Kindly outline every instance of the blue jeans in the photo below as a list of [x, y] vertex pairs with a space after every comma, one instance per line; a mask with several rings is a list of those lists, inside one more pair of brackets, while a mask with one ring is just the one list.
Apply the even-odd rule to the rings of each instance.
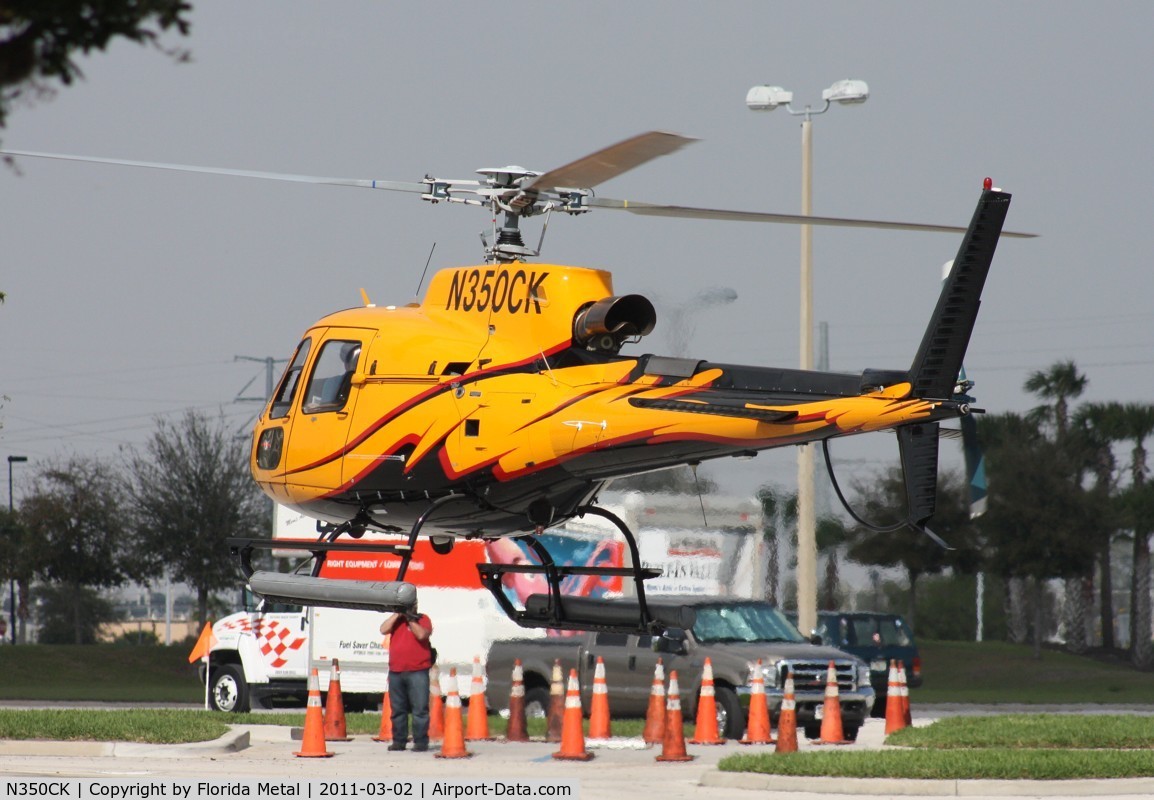
[[404, 745], [408, 741], [409, 729], [408, 716], [412, 715], [412, 736], [414, 745], [428, 745], [430, 682], [428, 670], [389, 672], [389, 694], [392, 711], [393, 742]]

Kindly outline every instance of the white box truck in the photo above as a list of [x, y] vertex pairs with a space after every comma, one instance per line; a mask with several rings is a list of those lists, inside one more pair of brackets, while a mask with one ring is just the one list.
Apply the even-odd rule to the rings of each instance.
[[[303, 701], [307, 698], [307, 680], [312, 668], [317, 668], [321, 691], [327, 691], [333, 660], [339, 660], [342, 693], [349, 709], [376, 707], [388, 684], [388, 643], [378, 630], [385, 615], [374, 611], [298, 606], [264, 601], [245, 590], [245, 609], [215, 622], [213, 630], [216, 641], [209, 655], [209, 705], [215, 710], [239, 712], [267, 707], [279, 698]], [[480, 541], [458, 541], [447, 556], [434, 553], [427, 538], [418, 542], [405, 579], [417, 586], [419, 609], [433, 621], [432, 643], [438, 649], [438, 667], [446, 676], [450, 667], [458, 669], [462, 694], [467, 696], [474, 658], [485, 659], [492, 640], [537, 634], [522, 630], [501, 611], [491, 594], [481, 586], [476, 565], [487, 561], [487, 546]], [[389, 553], [332, 551], [320, 574], [325, 577], [368, 581], [393, 580], [401, 557]], [[274, 539], [317, 540], [315, 521], [278, 505], [274, 515]], [[389, 538], [386, 534], [365, 533], [364, 542]], [[287, 555], [299, 557], [299, 552], [285, 551]]]

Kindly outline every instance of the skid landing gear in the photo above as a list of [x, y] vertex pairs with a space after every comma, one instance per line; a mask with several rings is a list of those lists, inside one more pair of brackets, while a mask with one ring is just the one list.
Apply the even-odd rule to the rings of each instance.
[[[241, 569], [253, 592], [267, 600], [307, 606], [346, 608], [387, 612], [409, 612], [417, 601], [416, 586], [404, 581], [421, 528], [432, 514], [443, 505], [461, 499], [461, 495], [446, 495], [434, 501], [415, 522], [406, 542], [337, 542], [338, 537], [346, 533], [354, 539], [362, 537], [371, 522], [366, 513], [325, 531], [317, 541], [228, 538], [231, 553], [239, 558]], [[401, 556], [401, 561], [395, 580], [379, 582], [322, 578], [320, 572], [329, 552], [383, 552]], [[253, 552], [258, 549], [298, 550], [313, 555], [311, 574], [274, 572], [255, 569], [252, 563]]]
[[[405, 580], [417, 540], [427, 520], [445, 504], [468, 499], [461, 495], [448, 495], [435, 500], [415, 522], [405, 541], [337, 541], [345, 534], [358, 539], [372, 523], [366, 515], [327, 530], [315, 541], [234, 538], [227, 541], [252, 591], [265, 599], [293, 604], [404, 613], [411, 610], [417, 599], [417, 588]], [[661, 570], [641, 567], [639, 549], [632, 533], [619, 517], [598, 506], [579, 508], [578, 515], [590, 514], [608, 519], [622, 532], [630, 552], [632, 567], [558, 566], [536, 535], [521, 535], [541, 564], [478, 564], [481, 583], [492, 593], [504, 613], [521, 627], [566, 630], [589, 630], [658, 635], [667, 628], [691, 628], [696, 618], [691, 608], [648, 601], [643, 581], [660, 576]], [[395, 580], [378, 582], [320, 578], [321, 568], [331, 552], [383, 552], [401, 556]], [[561, 591], [561, 579], [573, 575], [632, 578], [635, 597], [611, 600], [564, 595]], [[252, 555], [258, 549], [294, 550], [312, 555], [311, 572], [282, 573], [254, 569]], [[517, 608], [504, 593], [503, 576], [515, 573], [543, 575], [549, 591], [525, 597], [523, 608]], [[443, 555], [450, 551], [455, 541], [451, 536], [431, 536], [432, 550]]]
[[[630, 550], [632, 567], [561, 566], [556, 564], [547, 550], [534, 534], [520, 537], [538, 557], [540, 564], [478, 564], [482, 582], [508, 617], [522, 627], [564, 630], [586, 630], [659, 635], [667, 627], [690, 628], [694, 621], [694, 612], [689, 608], [649, 602], [645, 596], [644, 581], [661, 575], [661, 570], [641, 567], [639, 551], [633, 534], [619, 517], [600, 507], [588, 506], [578, 510], [578, 515], [591, 514], [607, 519], [620, 530]], [[562, 595], [560, 581], [570, 575], [618, 576], [633, 578], [636, 599], [612, 600]], [[541, 575], [547, 580], [548, 592], [529, 595], [524, 600], [524, 608], [518, 609], [506, 595], [503, 584], [504, 576], [515, 573]]]

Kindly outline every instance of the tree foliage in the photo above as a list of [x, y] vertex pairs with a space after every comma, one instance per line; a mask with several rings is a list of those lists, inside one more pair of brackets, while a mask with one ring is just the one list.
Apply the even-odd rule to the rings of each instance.
[[32, 492], [24, 497], [20, 510], [29, 534], [24, 543], [25, 557], [38, 579], [57, 585], [62, 591], [61, 612], [67, 615], [75, 644], [84, 643], [92, 635], [85, 606], [88, 591], [118, 586], [135, 577], [135, 560], [122, 504], [122, 489], [115, 470], [111, 466], [95, 459], [74, 457], [66, 461], [48, 465], [37, 474]]
[[11, 591], [13, 581], [17, 589], [15, 603], [16, 607], [9, 622], [13, 627], [12, 635], [20, 642], [24, 642], [30, 615], [28, 599], [30, 587], [34, 577], [35, 567], [29, 546], [30, 534], [21, 513], [5, 507], [0, 510], [0, 573]]
[[[903, 568], [907, 574], [909, 590], [905, 615], [912, 626], [917, 624], [917, 586], [920, 576], [940, 573], [948, 567], [963, 573], [972, 573], [981, 566], [981, 554], [974, 527], [969, 520], [966, 488], [962, 479], [954, 473], [943, 473], [939, 476], [936, 511], [930, 521], [933, 530], [954, 549], [947, 551], [922, 533], [904, 526], [892, 531], [876, 531], [860, 524], [849, 529], [849, 557], [860, 564]], [[896, 466], [876, 476], [872, 483], [856, 485], [855, 512], [873, 526], [883, 528], [892, 527], [906, 518], [906, 495], [904, 477], [900, 467]]]
[[189, 412], [179, 422], [160, 420], [143, 453], [133, 454], [130, 471], [131, 497], [140, 556], [155, 575], [168, 569], [173, 579], [189, 583], [197, 590], [199, 623], [205, 623], [209, 597], [212, 592], [239, 586], [240, 581], [236, 563], [225, 542], [226, 538], [268, 536], [271, 509], [249, 474], [247, 442], [230, 435], [221, 419], [214, 422], [199, 412]]
[[[161, 33], [173, 29], [186, 36], [191, 28], [187, 16], [192, 6], [182, 0], [0, 0], [0, 128], [4, 127], [8, 110], [14, 101], [46, 92], [45, 80], [58, 80], [66, 85], [83, 76], [75, 57], [105, 50], [112, 40], [122, 38], [139, 43], [157, 45]], [[174, 56], [184, 58], [184, 53], [170, 52]]]
[[100, 626], [117, 619], [112, 604], [92, 588], [83, 587], [78, 589], [61, 584], [44, 583], [38, 586], [35, 591], [37, 621], [39, 625], [38, 644], [97, 644]]
[[989, 512], [978, 522], [989, 551], [990, 569], [1006, 577], [1027, 577], [1040, 580], [1081, 576], [1087, 573], [1094, 561], [1101, 529], [1107, 516], [1096, 495], [1082, 487], [1067, 451], [1054, 440], [1045, 436], [1036, 421], [1011, 413], [983, 417], [979, 422], [979, 435], [986, 450], [991, 486]]
[[1077, 368], [1075, 362], [1070, 360], [1057, 362], [1044, 371], [1035, 371], [1030, 374], [1024, 384], [1023, 389], [1044, 399], [1053, 401], [1053, 406], [1042, 406], [1033, 410], [1032, 418], [1052, 422], [1054, 426], [1057, 440], [1063, 441], [1067, 433], [1069, 422], [1069, 400], [1080, 396], [1086, 388], [1088, 380]]

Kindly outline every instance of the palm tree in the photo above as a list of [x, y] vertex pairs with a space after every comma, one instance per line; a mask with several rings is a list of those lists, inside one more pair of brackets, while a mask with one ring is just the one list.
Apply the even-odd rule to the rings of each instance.
[[[1079, 372], [1074, 362], [1070, 360], [1055, 362], [1045, 371], [1036, 371], [1030, 374], [1023, 387], [1043, 400], [1052, 400], [1054, 405], [1035, 408], [1032, 414], [1037, 421], [1051, 420], [1055, 428], [1055, 441], [1061, 451], [1066, 451], [1069, 444], [1069, 412], [1068, 401], [1081, 395], [1089, 380]], [[1067, 645], [1072, 652], [1083, 652], [1086, 647], [1085, 621], [1090, 599], [1093, 595], [1093, 581], [1092, 568], [1088, 564], [1086, 573], [1080, 576], [1068, 576], [1065, 581]], [[1075, 473], [1080, 469], [1076, 457], [1071, 465]]]
[[[1094, 497], [1079, 484], [1068, 453], [1038, 429], [1037, 424], [1014, 414], [1002, 414], [979, 419], [979, 433], [989, 458], [991, 493], [988, 513], [976, 520], [986, 538], [987, 555], [1008, 579], [1029, 579], [1033, 584], [1036, 597], [1040, 597], [1045, 580], [1064, 579], [1084, 577], [1097, 556], [1098, 531], [1106, 519]], [[1035, 655], [1040, 656], [1041, 629], [1040, 604], [1035, 603], [1034, 631]]]
[[780, 536], [782, 531], [793, 531], [793, 538], [796, 539], [797, 501], [796, 494], [788, 494], [768, 484], [762, 486], [756, 494], [762, 506], [764, 525], [763, 536], [767, 545], [767, 565], [764, 598], [769, 602], [779, 606], [783, 605], [780, 593]]
[[[1149, 537], [1153, 521], [1143, 514], [1131, 512], [1129, 521], [1134, 533], [1132, 565], [1131, 598], [1131, 659], [1135, 665], [1145, 669], [1152, 662], [1151, 619], [1150, 588], [1150, 560]], [[1144, 494], [1146, 477], [1148, 471], [1145, 441], [1154, 434], [1154, 404], [1128, 403], [1123, 408], [1122, 423], [1126, 432], [1126, 439], [1132, 443], [1130, 470], [1131, 484], [1128, 492], [1134, 499]], [[1133, 503], [1131, 508], [1138, 508], [1137, 503]]]
[[832, 517], [822, 517], [817, 520], [816, 535], [818, 551], [826, 555], [826, 567], [821, 589], [820, 608], [829, 609], [836, 609], [840, 607], [842, 599], [839, 595], [839, 587], [840, 581], [838, 551], [849, 539], [849, 533], [844, 524], [839, 519]]
[[1066, 437], [1069, 418], [1068, 401], [1081, 395], [1089, 380], [1079, 372], [1074, 362], [1070, 361], [1056, 362], [1045, 371], [1035, 371], [1029, 375], [1024, 385], [1024, 389], [1044, 400], [1054, 400], [1053, 405], [1049, 407], [1043, 406], [1033, 412], [1042, 418], [1051, 418], [1055, 424], [1057, 441], [1061, 443]]
[[[1104, 403], [1089, 403], [1080, 407], [1075, 414], [1073, 424], [1076, 438], [1080, 441], [1084, 467], [1095, 477], [1094, 491], [1107, 500], [1115, 498], [1117, 486], [1117, 465], [1112, 444], [1125, 440], [1124, 411], [1120, 402]], [[1098, 557], [1100, 578], [1099, 589], [1099, 614], [1103, 649], [1115, 650], [1112, 571], [1112, 546], [1117, 525], [1113, 519], [1105, 524]]]

